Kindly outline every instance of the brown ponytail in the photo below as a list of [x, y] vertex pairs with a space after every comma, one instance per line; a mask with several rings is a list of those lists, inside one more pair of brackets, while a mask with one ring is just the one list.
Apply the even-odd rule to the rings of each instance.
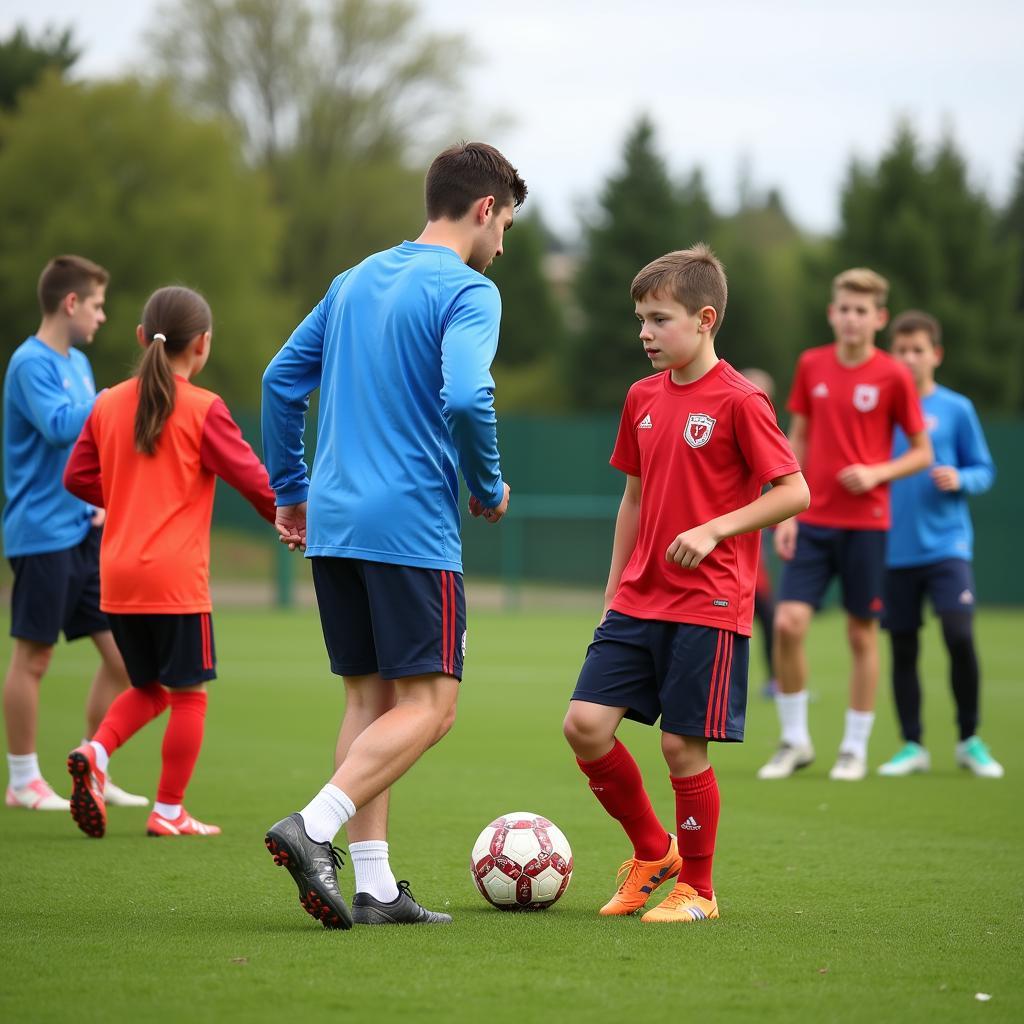
[[176, 386], [169, 357], [183, 352], [194, 337], [211, 329], [212, 315], [206, 300], [197, 292], [181, 286], [172, 286], [159, 289], [151, 295], [143, 310], [142, 327], [148, 344], [137, 370], [139, 399], [135, 420], [135, 447], [140, 452], [153, 456], [163, 427], [175, 408]]

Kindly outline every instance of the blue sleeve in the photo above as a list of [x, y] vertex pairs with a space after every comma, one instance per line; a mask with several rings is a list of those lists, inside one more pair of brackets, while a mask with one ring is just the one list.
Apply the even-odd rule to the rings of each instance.
[[968, 399], [964, 402], [957, 423], [957, 434], [956, 438], [958, 469], [962, 490], [969, 494], [982, 494], [992, 487], [995, 477], [995, 467], [979, 420], [973, 405]]
[[59, 448], [66, 447], [74, 443], [78, 437], [95, 401], [94, 396], [83, 402], [75, 402], [67, 390], [54, 378], [52, 367], [41, 359], [25, 359], [15, 370], [20, 393], [22, 410], [49, 445]]
[[262, 387], [261, 428], [265, 463], [278, 506], [305, 502], [309, 487], [309, 475], [305, 457], [303, 436], [310, 395], [321, 384], [323, 344], [329, 310], [344, 275], [340, 275], [331, 285], [326, 295], [299, 325], [268, 366], [263, 376]]
[[497, 348], [501, 311], [500, 295], [492, 283], [482, 277], [460, 289], [450, 306], [444, 322], [441, 347], [443, 383], [441, 393], [443, 416], [458, 455], [460, 468], [469, 490], [488, 509], [500, 504], [504, 494], [504, 483], [500, 473], [496, 418], [493, 401], [494, 382], [489, 372]]

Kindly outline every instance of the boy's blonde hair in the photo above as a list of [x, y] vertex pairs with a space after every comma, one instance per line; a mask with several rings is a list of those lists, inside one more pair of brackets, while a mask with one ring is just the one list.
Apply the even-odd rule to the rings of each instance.
[[723, 322], [727, 299], [727, 278], [721, 262], [706, 243], [700, 242], [687, 249], [670, 252], [649, 263], [635, 277], [631, 285], [630, 293], [634, 303], [652, 295], [670, 298], [683, 305], [692, 315], [706, 305], [716, 309], [717, 318], [711, 332], [713, 338]]
[[871, 295], [875, 299], [876, 307], [881, 308], [886, 306], [888, 300], [889, 288], [888, 280], [876, 272], [868, 268], [851, 268], [840, 273], [832, 281], [832, 296], [834, 300], [839, 290], [846, 290], [861, 294]]

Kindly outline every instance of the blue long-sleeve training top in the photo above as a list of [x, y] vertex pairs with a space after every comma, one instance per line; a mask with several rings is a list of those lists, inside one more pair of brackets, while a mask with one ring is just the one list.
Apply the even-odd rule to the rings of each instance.
[[[955, 492], [941, 492], [932, 480], [930, 468], [891, 483], [892, 525], [887, 544], [887, 566], [897, 568], [924, 565], [950, 558], [972, 559], [973, 555], [973, 530], [967, 499], [967, 495], [983, 493], [991, 488], [995, 477], [995, 467], [973, 404], [967, 397], [942, 386], [938, 387], [921, 401], [935, 457], [934, 466], [953, 466], [959, 473], [961, 488]], [[893, 456], [897, 457], [909, 448], [904, 432], [897, 427], [894, 436]]]
[[[447, 247], [405, 242], [343, 272], [270, 363], [263, 377], [262, 428], [265, 460], [279, 506], [308, 500], [306, 556], [348, 557], [397, 564], [462, 571], [458, 471], [462, 471], [469, 491], [487, 507], [496, 507], [503, 498], [490, 367], [497, 348], [501, 306], [497, 287]], [[310, 393], [320, 387], [316, 456], [311, 476], [304, 461], [303, 428]]]
[[63, 486], [63, 472], [73, 446], [93, 405], [96, 393], [93, 375], [87, 356], [73, 347], [65, 357], [32, 335], [15, 350], [9, 362], [4, 381], [3, 439], [5, 504], [3, 514], [4, 551], [7, 558], [57, 551], [76, 546], [88, 534], [93, 508], [66, 491]]

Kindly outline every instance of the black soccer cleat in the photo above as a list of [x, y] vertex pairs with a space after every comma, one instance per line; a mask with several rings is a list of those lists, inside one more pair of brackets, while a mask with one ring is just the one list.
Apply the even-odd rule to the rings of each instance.
[[356, 893], [353, 900], [352, 917], [356, 924], [380, 925], [393, 924], [447, 924], [452, 922], [452, 917], [447, 914], [428, 910], [418, 903], [411, 892], [408, 881], [403, 880], [398, 882], [399, 893], [395, 900], [388, 902], [381, 902], [368, 893]]
[[339, 890], [336, 871], [343, 865], [340, 851], [327, 842], [319, 843], [308, 838], [300, 813], [296, 812], [271, 827], [265, 835], [265, 844], [276, 864], [287, 868], [299, 889], [299, 901], [304, 910], [319, 921], [328, 929], [350, 929], [353, 924], [353, 917]]

